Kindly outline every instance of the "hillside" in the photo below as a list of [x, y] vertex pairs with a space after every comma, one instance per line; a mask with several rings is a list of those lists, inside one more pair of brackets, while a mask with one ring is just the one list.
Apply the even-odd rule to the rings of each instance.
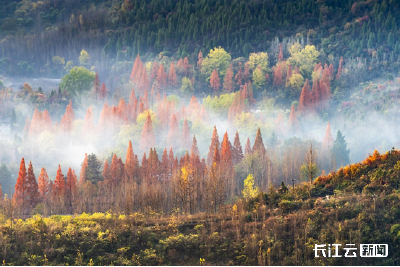
[[197, 1], [127, 0], [123, 1], [99, 0], [95, 1], [77, 0], [68, 1], [4, 0], [0, 8], [0, 68], [4, 74], [28, 76], [35, 75], [60, 77], [63, 68], [54, 69], [52, 58], [57, 56], [77, 64], [79, 53], [84, 48], [92, 57], [92, 62], [104, 77], [108, 74], [107, 70], [109, 66], [133, 61], [137, 54], [151, 59], [161, 54], [178, 58], [188, 57], [191, 62], [195, 61], [200, 49], [204, 54], [214, 47], [223, 46], [234, 58], [248, 57], [250, 52], [268, 51], [272, 60], [276, 60], [279, 42], [283, 42], [285, 57], [290, 53], [285, 44], [299, 38], [303, 44], [315, 44], [323, 54], [321, 59], [323, 63], [336, 64], [341, 56], [347, 59], [356, 58], [367, 61], [374, 71], [368, 76], [360, 77], [370, 79], [372, 75], [383, 76], [384, 72], [397, 72], [400, 49], [399, 37], [400, 10], [398, 1], [337, 1], [333, 0], [321, 1], [308, 0], [304, 1], [276, 1], [272, 0], [256, 1], [238, 0], [234, 1], [208, 0]]
[[[34, 265], [75, 265], [211, 265], [387, 265], [398, 265], [400, 225], [398, 223], [400, 216], [400, 194], [398, 190], [400, 179], [400, 151], [393, 150], [381, 155], [376, 152], [360, 163], [350, 165], [326, 176], [319, 176], [311, 186], [306, 183], [287, 188], [283, 183], [279, 188], [271, 187], [269, 191], [253, 198], [241, 199], [236, 204], [222, 207], [217, 214], [203, 214], [187, 215], [176, 213], [169, 215], [154, 213], [117, 214], [112, 212], [63, 216], [56, 215], [45, 219], [39, 215], [26, 220], [15, 220], [11, 223], [9, 213], [0, 218], [0, 243], [3, 248], [0, 259], [4, 264], [21, 265], [28, 263]], [[331, 244], [389, 244], [388, 258], [314, 258], [314, 244]], [[6, 201], [4, 205], [6, 211], [10, 207]]]

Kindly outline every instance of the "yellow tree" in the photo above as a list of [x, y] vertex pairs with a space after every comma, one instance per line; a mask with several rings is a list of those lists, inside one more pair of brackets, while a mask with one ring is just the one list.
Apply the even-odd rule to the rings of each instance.
[[254, 186], [254, 178], [252, 174], [249, 174], [245, 180], [244, 181], [244, 188], [242, 191], [243, 198], [248, 199], [254, 198], [255, 197], [259, 194], [260, 190], [259, 188]]

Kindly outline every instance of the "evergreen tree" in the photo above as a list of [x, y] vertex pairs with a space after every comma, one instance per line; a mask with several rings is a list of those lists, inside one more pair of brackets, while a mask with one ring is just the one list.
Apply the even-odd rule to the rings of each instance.
[[337, 133], [336, 140], [335, 140], [331, 149], [332, 157], [334, 158], [336, 167], [343, 166], [350, 164], [350, 160], [349, 155], [350, 151], [347, 148], [347, 144], [345, 140], [345, 136], [339, 131]]

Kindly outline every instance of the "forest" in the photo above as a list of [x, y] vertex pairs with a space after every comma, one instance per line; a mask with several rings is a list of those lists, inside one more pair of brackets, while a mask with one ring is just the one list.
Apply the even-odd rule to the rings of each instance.
[[[400, 42], [400, 4], [393, 0], [255, 1], [190, 0], [170, 1], [150, 0], [69, 0], [4, 0], [0, 6], [0, 261], [5, 265], [392, 265], [398, 265], [400, 154], [399, 121], [400, 81], [399, 66]], [[314, 243], [389, 244], [389, 257], [374, 259], [314, 258]]]

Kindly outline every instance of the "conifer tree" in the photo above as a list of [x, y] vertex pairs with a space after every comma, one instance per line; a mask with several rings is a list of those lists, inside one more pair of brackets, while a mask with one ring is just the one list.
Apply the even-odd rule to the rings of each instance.
[[260, 156], [265, 156], [266, 152], [266, 150], [263, 142], [261, 133], [260, 128], [258, 128], [254, 142], [252, 150], [253, 153], [257, 153]]
[[334, 141], [331, 132], [330, 126], [330, 122], [328, 122], [324, 138], [322, 143], [322, 147], [321, 151], [323, 155], [327, 155], [329, 152], [334, 143]]
[[64, 176], [62, 173], [61, 167], [59, 164], [56, 177], [54, 181], [53, 188], [53, 197], [55, 197], [58, 201], [58, 202], [63, 200], [64, 199], [65, 187], [65, 181]]
[[87, 174], [88, 161], [88, 157], [87, 153], [85, 153], [85, 157], [81, 166], [82, 166], [81, 168], [79, 184], [83, 185], [84, 184], [86, 183], [87, 177], [86, 172]]
[[141, 151], [146, 151], [155, 146], [155, 136], [153, 130], [152, 122], [150, 114], [148, 111], [141, 135], [141, 137], [139, 147]]
[[20, 164], [19, 172], [15, 187], [15, 192], [13, 196], [13, 200], [15, 201], [16, 205], [25, 208], [28, 203], [27, 204], [28, 194], [28, 185], [26, 167], [25, 162], [23, 157]]
[[46, 198], [49, 191], [49, 178], [46, 169], [43, 167], [38, 178], [38, 182], [39, 198], [42, 199], [42, 200]]
[[246, 143], [245, 150], [245, 155], [249, 155], [252, 154], [252, 151], [250, 139], [248, 138]]
[[134, 178], [135, 173], [136, 169], [135, 159], [133, 151], [133, 149], [131, 141], [129, 141], [129, 143], [126, 156], [125, 165], [125, 180], [128, 181], [133, 180]]
[[214, 127], [213, 134], [211, 139], [211, 143], [209, 148], [209, 152], [207, 158], [207, 164], [210, 165], [211, 165], [213, 161], [214, 155], [215, 146], [217, 146], [218, 149], [220, 145], [220, 143], [218, 137], [217, 129], [215, 125]]
[[218, 73], [219, 72], [215, 69], [214, 69], [211, 75], [210, 81], [210, 85], [213, 89], [214, 93], [218, 92], [220, 85], [220, 79]]
[[224, 91], [225, 91], [229, 93], [233, 91], [233, 68], [232, 64], [230, 64], [226, 72], [224, 79], [223, 87]]
[[170, 67], [169, 71], [168, 80], [169, 85], [173, 87], [177, 86], [177, 76], [175, 70], [174, 64], [172, 61]]
[[350, 160], [349, 155], [350, 151], [347, 148], [347, 144], [344, 135], [339, 131], [338, 130], [336, 137], [336, 138], [331, 149], [331, 153], [334, 159], [334, 162], [336, 167], [343, 166], [350, 164]]
[[297, 109], [300, 114], [304, 114], [308, 109], [309, 108], [311, 103], [310, 96], [310, 87], [308, 78], [307, 78], [303, 87], [302, 90], [300, 97], [299, 102]]
[[232, 149], [232, 154], [233, 164], [235, 165], [241, 162], [243, 158], [243, 153], [242, 148], [239, 137], [238, 131], [236, 131], [233, 148]]

